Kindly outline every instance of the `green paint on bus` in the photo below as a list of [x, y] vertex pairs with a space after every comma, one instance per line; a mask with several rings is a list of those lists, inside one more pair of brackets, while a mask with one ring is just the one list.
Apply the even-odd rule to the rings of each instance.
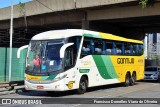
[[95, 63], [102, 78], [105, 79], [109, 79], [118, 78], [118, 75], [117, 75], [112, 63], [112, 62], [109, 56], [97, 55], [92, 55]]

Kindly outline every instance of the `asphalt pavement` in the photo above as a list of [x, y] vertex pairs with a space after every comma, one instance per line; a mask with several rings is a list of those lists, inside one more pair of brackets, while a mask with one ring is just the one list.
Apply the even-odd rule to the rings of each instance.
[[[15, 98], [19, 98], [23, 99], [32, 98], [38, 99], [39, 98], [41, 99], [52, 98], [56, 99], [61, 98], [66, 98], [70, 99], [72, 98], [74, 100], [73, 98], [77, 99], [80, 98], [84, 99], [87, 98], [108, 98], [106, 99], [113, 98], [125, 99], [134, 98], [159, 98], [160, 100], [160, 83], [150, 81], [148, 82], [137, 82], [136, 85], [127, 87], [123, 87], [122, 85], [118, 84], [102, 86], [97, 87], [89, 88], [85, 94], [80, 95], [76, 93], [76, 91], [59, 92], [53, 95], [48, 94], [47, 92], [37, 91], [30, 91], [26, 92], [20, 91], [20, 90], [15, 93], [3, 95], [0, 95], [0, 98], [6, 98], [4, 99]], [[96, 106], [103, 107], [107, 107], [105, 106], [114, 107], [154, 107], [159, 107], [160, 105], [160, 104], [93, 104], [83, 104], [80, 100], [80, 104], [51, 104], [33, 105], [36, 107], [41, 107], [45, 106], [50, 107], [98, 107]], [[21, 105], [1, 105], [3, 106], [14, 107], [18, 107], [23, 106]], [[24, 106], [22, 107], [27, 107], [30, 105], [23, 105]], [[54, 102], [52, 100], [48, 102], [50, 103]]]

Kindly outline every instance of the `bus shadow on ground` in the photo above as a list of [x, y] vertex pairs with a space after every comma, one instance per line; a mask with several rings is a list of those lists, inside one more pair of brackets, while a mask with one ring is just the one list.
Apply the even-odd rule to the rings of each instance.
[[[25, 96], [29, 96], [40, 97], [65, 97], [74, 95], [78, 95], [77, 91], [75, 90], [60, 92], [52, 92], [38, 91], [27, 91], [23, 90], [25, 91], [17, 92], [17, 94]], [[119, 87], [124, 87], [123, 84], [114, 84], [110, 85], [107, 85], [99, 86], [88, 88], [86, 93], [98, 91], [102, 90], [106, 90], [117, 89], [118, 87], [121, 88]], [[137, 81], [135, 85], [139, 84]]]

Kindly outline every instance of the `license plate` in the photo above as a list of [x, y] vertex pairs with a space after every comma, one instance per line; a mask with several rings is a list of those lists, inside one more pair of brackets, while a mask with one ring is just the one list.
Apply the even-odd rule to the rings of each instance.
[[44, 89], [44, 86], [37, 86], [37, 89]]

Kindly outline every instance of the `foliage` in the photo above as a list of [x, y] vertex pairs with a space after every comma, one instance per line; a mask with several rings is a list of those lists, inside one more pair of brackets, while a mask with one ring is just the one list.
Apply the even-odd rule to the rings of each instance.
[[24, 21], [26, 28], [26, 32], [27, 30], [27, 25], [28, 27], [27, 23], [26, 10], [25, 9], [26, 3], [19, 2], [18, 9], [20, 16], [20, 17], [24, 17]]
[[25, 3], [19, 2], [18, 9], [18, 10], [20, 14], [20, 16], [25, 16]]
[[155, 1], [156, 0], [139, 0], [139, 6], [140, 4], [141, 8], [144, 8], [149, 7], [154, 5]]
[[139, 3], [139, 4], [142, 8], [146, 8], [147, 6], [147, 4], [148, 0], [140, 0]]

